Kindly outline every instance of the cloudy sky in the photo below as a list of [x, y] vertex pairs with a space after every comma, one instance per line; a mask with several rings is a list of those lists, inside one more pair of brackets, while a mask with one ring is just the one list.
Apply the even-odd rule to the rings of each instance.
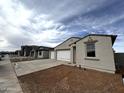
[[12, 50], [19, 49], [21, 45], [38, 45], [49, 46], [54, 47], [60, 43], [64, 40], [72, 36], [77, 36], [82, 37], [87, 34], [93, 33], [100, 34], [114, 34], [118, 35], [118, 37], [113, 47], [116, 51], [117, 52], [124, 52], [124, 0], [0, 0], [0, 51], [7, 50]]

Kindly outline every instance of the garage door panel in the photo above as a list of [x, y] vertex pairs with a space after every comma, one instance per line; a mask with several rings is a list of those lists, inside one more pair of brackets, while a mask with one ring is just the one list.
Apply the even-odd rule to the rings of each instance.
[[57, 51], [57, 60], [68, 61], [70, 61], [70, 50], [64, 50], [60, 51]]

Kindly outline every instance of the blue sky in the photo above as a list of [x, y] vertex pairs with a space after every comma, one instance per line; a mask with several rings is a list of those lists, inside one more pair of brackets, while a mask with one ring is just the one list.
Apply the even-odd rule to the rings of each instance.
[[113, 47], [114, 48], [116, 52], [124, 52], [124, 4], [124, 0], [1, 0], [0, 3], [0, 51], [5, 50], [14, 50], [19, 49], [22, 44], [25, 45], [38, 45], [49, 46], [54, 47], [66, 39], [72, 36], [78, 36], [83, 37], [84, 35], [92, 33], [97, 34], [109, 34], [118, 35], [118, 36], [115, 43]]

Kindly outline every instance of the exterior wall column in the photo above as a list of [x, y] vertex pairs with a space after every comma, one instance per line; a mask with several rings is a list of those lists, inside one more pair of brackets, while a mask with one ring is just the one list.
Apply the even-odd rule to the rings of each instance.
[[24, 51], [24, 55], [26, 58], [26, 51]]
[[70, 57], [70, 62], [73, 63], [74, 59], [73, 54], [74, 56], [73, 52], [74, 53], [73, 47], [71, 45], [70, 52], [71, 52]]
[[20, 52], [19, 50], [17, 55], [20, 56]]
[[49, 49], [49, 59], [51, 59], [51, 51]]
[[36, 51], [34, 49], [33, 53], [34, 51], [34, 58], [36, 58]]
[[40, 58], [40, 54], [39, 56], [40, 51], [38, 51], [37, 54], [37, 58]]
[[55, 59], [56, 61], [57, 59], [57, 51], [56, 49], [54, 53]]

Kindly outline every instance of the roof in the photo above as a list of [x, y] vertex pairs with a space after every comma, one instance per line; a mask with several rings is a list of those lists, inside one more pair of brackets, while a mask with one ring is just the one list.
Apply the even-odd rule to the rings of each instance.
[[32, 48], [30, 49], [35, 48], [39, 47], [40, 46], [32, 45], [24, 45], [20, 47], [23, 48]]
[[70, 39], [73, 38], [82, 39], [79, 37], [71, 37], [67, 39], [55, 47], [55, 48], [61, 45]]
[[51, 47], [42, 46], [34, 45], [24, 45], [20, 47], [26, 47], [39, 48], [53, 48]]
[[30, 47], [31, 51], [34, 50], [38, 51], [39, 50], [54, 50], [54, 48], [44, 46], [32, 45], [27, 45], [23, 46], [20, 47], [24, 48], [28, 48], [29, 49]]
[[39, 46], [38, 50], [54, 50], [54, 48], [43, 46]]
[[74, 44], [74, 43], [78, 42], [83, 39], [89, 36], [104, 36], [111, 37], [112, 41], [112, 45], [113, 45], [116, 39], [117, 35], [111, 35], [99, 34], [89, 34], [87, 35], [82, 38], [71, 44], [70, 45]]

